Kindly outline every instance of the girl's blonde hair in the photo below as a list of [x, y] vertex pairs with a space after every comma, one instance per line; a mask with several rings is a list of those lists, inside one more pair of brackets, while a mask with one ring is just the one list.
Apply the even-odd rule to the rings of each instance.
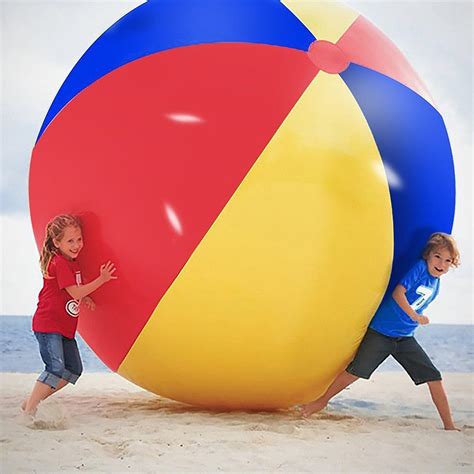
[[454, 239], [451, 235], [444, 233], [440, 232], [436, 232], [431, 235], [425, 247], [423, 252], [422, 257], [426, 260], [431, 252], [436, 250], [440, 248], [446, 248], [449, 252], [452, 259], [451, 266], [455, 267], [459, 266], [460, 262], [460, 255], [458, 250], [457, 245]]
[[65, 214], [67, 215], [59, 215], [53, 218], [46, 226], [44, 242], [40, 254], [40, 266], [42, 274], [45, 278], [49, 278], [47, 270], [52, 257], [59, 252], [54, 243], [54, 240], [61, 240], [64, 234], [65, 229], [70, 226], [82, 228], [81, 223], [78, 217]]

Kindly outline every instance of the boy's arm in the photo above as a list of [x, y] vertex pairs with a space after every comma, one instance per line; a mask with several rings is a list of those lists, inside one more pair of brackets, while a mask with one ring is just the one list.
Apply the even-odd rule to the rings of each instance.
[[429, 323], [429, 319], [426, 316], [420, 315], [413, 310], [408, 301], [405, 295], [406, 291], [405, 287], [400, 284], [398, 284], [393, 291], [392, 296], [395, 301], [408, 316], [413, 320], [423, 325]]

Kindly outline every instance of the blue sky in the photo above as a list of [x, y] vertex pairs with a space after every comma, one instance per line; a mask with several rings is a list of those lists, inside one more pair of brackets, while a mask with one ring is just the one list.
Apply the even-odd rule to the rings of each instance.
[[[1, 297], [0, 314], [33, 314], [41, 283], [36, 250], [29, 221], [28, 200], [28, 173], [30, 156], [37, 134], [51, 102], [66, 76], [84, 52], [97, 37], [119, 18], [141, 2], [135, 1], [40, 1], [2, 0], [1, 5], [2, 47], [1, 54], [2, 105], [1, 176]], [[386, 33], [404, 53], [426, 84], [446, 122], [455, 158], [457, 181], [457, 206], [454, 233], [462, 252], [463, 266], [444, 277], [442, 294], [430, 311], [433, 322], [456, 323], [472, 322], [472, 183], [472, 82], [473, 66], [472, 19], [473, 7], [470, 1], [431, 2], [427, 1], [349, 1], [344, 2], [359, 11]]]

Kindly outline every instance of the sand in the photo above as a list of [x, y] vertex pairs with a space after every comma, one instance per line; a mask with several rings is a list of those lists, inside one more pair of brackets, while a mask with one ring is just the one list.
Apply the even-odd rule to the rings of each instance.
[[146, 392], [114, 374], [85, 374], [75, 387], [67, 387], [40, 406], [36, 419], [32, 420], [20, 415], [19, 404], [35, 381], [35, 374], [0, 373], [1, 401], [1, 473], [32, 472], [294, 472], [473, 472], [474, 453], [473, 374], [444, 374], [445, 385], [451, 402], [455, 420], [462, 432], [446, 432], [442, 428], [426, 386], [415, 387], [405, 373], [375, 373], [371, 381], [359, 381], [337, 397], [325, 411], [308, 419], [302, 419], [295, 411], [215, 413], [177, 403]]

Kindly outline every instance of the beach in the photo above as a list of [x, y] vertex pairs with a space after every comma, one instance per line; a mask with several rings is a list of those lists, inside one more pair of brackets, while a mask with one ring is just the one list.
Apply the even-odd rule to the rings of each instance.
[[74, 387], [68, 387], [42, 404], [34, 420], [21, 414], [19, 404], [31, 388], [36, 374], [0, 373], [1, 401], [1, 470], [5, 473], [30, 472], [355, 472], [473, 472], [474, 421], [473, 403], [474, 373], [444, 373], [444, 380], [456, 423], [462, 432], [447, 432], [443, 430], [425, 384], [416, 388], [406, 374], [401, 372], [376, 372], [370, 381], [358, 381], [337, 397], [326, 410], [303, 420], [295, 410], [273, 412], [214, 412], [181, 404], [149, 393], [113, 373], [85, 373]]

